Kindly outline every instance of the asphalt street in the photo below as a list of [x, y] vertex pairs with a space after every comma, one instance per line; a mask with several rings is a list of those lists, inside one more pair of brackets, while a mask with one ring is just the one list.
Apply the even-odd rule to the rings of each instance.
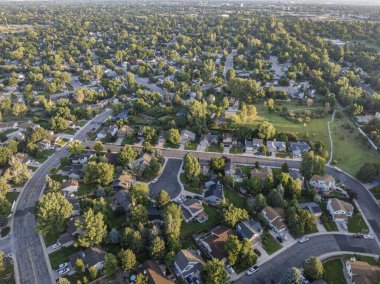
[[[35, 230], [35, 220], [34, 209], [35, 203], [41, 195], [45, 185], [45, 176], [50, 173], [51, 168], [59, 166], [60, 158], [69, 155], [67, 146], [59, 150], [40, 166], [31, 179], [28, 181], [19, 197], [13, 221], [13, 229], [11, 233], [11, 240], [12, 250], [16, 257], [18, 270], [16, 274], [18, 278], [18, 282], [23, 284], [34, 283], [52, 283], [51, 266], [45, 256], [42, 243], [39, 236]], [[94, 126], [103, 123], [111, 113], [111, 111], [106, 111], [95, 118], [88, 124], [80, 130], [78, 134], [74, 136], [74, 139], [82, 140], [86, 137], [86, 133], [90, 131]]]
[[162, 189], [166, 190], [172, 199], [176, 198], [181, 192], [181, 187], [177, 179], [177, 175], [180, 169], [182, 161], [181, 159], [168, 159], [165, 166], [164, 170], [155, 183], [150, 183], [149, 186], [150, 192], [152, 197], [156, 197]]
[[364, 253], [379, 254], [380, 250], [375, 241], [376, 240], [357, 239], [350, 236], [335, 234], [337, 235], [333, 235], [322, 235], [311, 237], [310, 240], [302, 244], [298, 243], [292, 246], [292, 247], [277, 255], [269, 261], [260, 266], [258, 271], [251, 276], [246, 275], [234, 282], [241, 284], [247, 283], [251, 284], [255, 283], [266, 284], [278, 283], [285, 271], [291, 267], [301, 267], [304, 260], [311, 256], [319, 256], [327, 253], [339, 251], [351, 251]]

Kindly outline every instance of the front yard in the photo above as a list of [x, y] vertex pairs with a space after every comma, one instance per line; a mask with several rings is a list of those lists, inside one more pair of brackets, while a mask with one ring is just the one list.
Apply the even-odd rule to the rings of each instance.
[[208, 216], [208, 220], [203, 223], [198, 223], [197, 221], [193, 221], [188, 223], [183, 222], [181, 228], [181, 238], [184, 239], [191, 237], [194, 234], [210, 229], [222, 221], [222, 215], [219, 208], [214, 207], [210, 206], [205, 206], [204, 209], [205, 212]]
[[7, 192], [5, 196], [6, 198], [11, 204], [15, 201], [16, 201], [20, 193], [21, 192]]
[[355, 212], [353, 216], [353, 217], [348, 219], [348, 225], [347, 223], [348, 231], [351, 233], [368, 233], [369, 231], [368, 227], [363, 217], [360, 213], [356, 212]]
[[200, 182], [195, 181], [193, 182], [189, 182], [186, 177], [185, 173], [181, 173], [180, 176], [180, 180], [183, 185], [185, 190], [190, 192], [198, 194], [202, 194], [203, 190], [202, 183]]
[[341, 259], [332, 259], [323, 263], [324, 270], [324, 274], [323, 278], [327, 283], [332, 284], [346, 284], [345, 278], [343, 272], [343, 265]]
[[206, 152], [215, 152], [222, 153], [223, 151], [223, 149], [219, 147], [221, 146], [217, 145], [219, 144], [211, 143], [209, 147], [206, 148]]
[[333, 231], [338, 231], [338, 229], [336, 223], [329, 217], [329, 213], [324, 202], [320, 202], [319, 205], [322, 211], [322, 215], [320, 218], [321, 221], [326, 230], [330, 232]]
[[81, 183], [80, 181], [79, 186], [77, 193], [78, 196], [85, 196], [90, 195], [92, 194], [94, 190], [94, 186], [90, 184], [86, 184], [82, 182]]
[[263, 235], [262, 236], [262, 245], [265, 251], [270, 255], [274, 253], [282, 248], [282, 246], [268, 231], [264, 231]]
[[189, 142], [186, 142], [185, 146], [185, 150], [190, 150], [195, 151], [197, 149], [198, 143], [191, 141], [187, 141]]
[[239, 154], [243, 153], [243, 146], [233, 146], [231, 147], [230, 148], [230, 153], [233, 154]]
[[66, 262], [68, 262], [68, 257], [79, 250], [79, 249], [73, 246], [69, 246], [71, 247], [63, 247], [56, 251], [49, 254], [49, 258], [51, 263], [52, 268], [55, 269], [57, 268], [59, 264]]

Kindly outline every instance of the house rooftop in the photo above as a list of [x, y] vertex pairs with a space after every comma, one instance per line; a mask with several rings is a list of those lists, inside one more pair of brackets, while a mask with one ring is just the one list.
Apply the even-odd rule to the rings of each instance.
[[148, 284], [170, 284], [175, 283], [175, 282], [169, 279], [164, 275], [157, 262], [153, 260], [148, 260], [143, 263], [139, 269], [140, 272], [144, 275], [148, 277]]
[[104, 249], [97, 245], [97, 246], [90, 247], [83, 251], [83, 255], [85, 262], [89, 268], [95, 265], [100, 262], [104, 262], [105, 258], [106, 252]]
[[226, 257], [224, 248], [225, 242], [226, 242], [229, 235], [233, 234], [232, 229], [226, 226], [222, 225], [215, 228], [208, 233], [206, 237], [202, 239], [202, 242], [206, 244], [209, 249], [209, 253], [212, 258], [216, 258], [220, 260], [221, 260]]
[[365, 284], [380, 283], [380, 268], [379, 266], [371, 265], [369, 263], [362, 261], [350, 261], [351, 269], [353, 276], [353, 281], [357, 284]]
[[334, 211], [334, 212], [339, 211], [341, 211], [352, 212], [354, 208], [353, 205], [347, 202], [341, 200], [337, 198], [333, 198], [329, 200], [331, 202], [331, 206]]
[[[193, 263], [196, 264], [192, 267], [191, 271], [201, 271], [203, 267], [204, 263], [204, 262], [200, 255], [199, 255], [197, 250], [187, 249], [183, 250], [180, 250], [175, 257], [174, 261], [177, 265], [181, 271], [184, 271], [186, 267], [187, 267], [189, 263]], [[192, 273], [189, 271], [187, 271], [188, 274]]]

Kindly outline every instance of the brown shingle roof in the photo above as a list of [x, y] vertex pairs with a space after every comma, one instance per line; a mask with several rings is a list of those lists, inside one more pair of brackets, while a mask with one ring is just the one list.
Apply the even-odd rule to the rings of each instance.
[[350, 261], [352, 274], [353, 274], [353, 280], [354, 280], [356, 284], [365, 284], [380, 283], [380, 266], [374, 266], [362, 261]]
[[348, 212], [352, 212], [354, 208], [353, 207], [350, 203], [343, 201], [337, 198], [332, 198], [331, 201], [331, 206], [334, 211], [334, 212], [342, 210]]

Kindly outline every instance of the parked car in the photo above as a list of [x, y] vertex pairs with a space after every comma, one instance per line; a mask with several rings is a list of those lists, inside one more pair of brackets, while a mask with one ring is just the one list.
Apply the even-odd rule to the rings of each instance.
[[16, 188], [12, 188], [8, 191], [12, 192], [16, 192], [18, 190]]
[[68, 267], [68, 263], [66, 261], [65, 263], [59, 264], [58, 269], [57, 267], [57, 272], [60, 270], [64, 269]]
[[281, 236], [277, 236], [276, 239], [281, 243], [283, 243], [283, 240]]
[[259, 268], [258, 266], [254, 266], [252, 267], [251, 267], [247, 270], [246, 274], [250, 276], [251, 275], [255, 273]]
[[301, 237], [298, 241], [299, 243], [303, 243], [309, 240], [310, 238], [306, 236]]
[[235, 271], [231, 265], [227, 265], [226, 267], [229, 273], [231, 274], [235, 274]]
[[286, 241], [288, 240], [288, 237], [284, 234], [280, 234], [281, 238]]
[[58, 273], [60, 277], [65, 275], [66, 274], [71, 270], [67, 267], [67, 268], [62, 269], [58, 271]]
[[53, 243], [52, 248], [53, 250], [57, 249], [61, 247], [61, 243], [59, 242], [58, 242], [54, 244]]
[[193, 283], [197, 284], [201, 284], [198, 278], [195, 277], [192, 279]]
[[155, 183], [158, 179], [156, 178], [152, 180], [151, 183]]
[[254, 249], [255, 254], [260, 257], [262, 255], [260, 251], [258, 249]]
[[368, 239], [372, 239], [370, 240], [374, 239], [373, 235], [371, 234], [367, 234], [363, 236], [365, 237], [363, 238]]
[[357, 233], [352, 236], [355, 238], [364, 238], [364, 235], [359, 233]]
[[194, 198], [199, 200], [203, 200], [203, 197], [199, 195], [194, 195]]

